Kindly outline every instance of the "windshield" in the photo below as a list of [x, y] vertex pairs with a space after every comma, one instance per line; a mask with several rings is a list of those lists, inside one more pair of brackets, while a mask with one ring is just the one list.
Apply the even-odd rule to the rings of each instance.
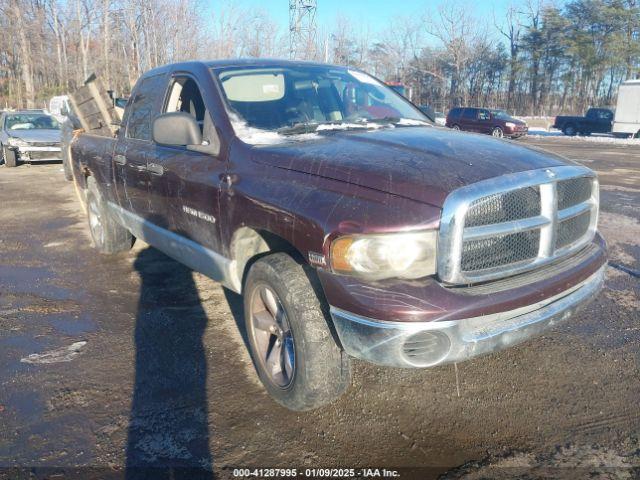
[[390, 126], [428, 125], [428, 119], [416, 108], [391, 89], [368, 75], [358, 71], [325, 66], [267, 67], [224, 69], [216, 72], [223, 89], [237, 135], [250, 128], [282, 135], [289, 135], [341, 129], [376, 128]]
[[491, 114], [492, 114], [494, 118], [499, 119], [507, 120], [512, 119], [512, 116], [505, 111], [503, 110], [491, 110]]
[[8, 130], [22, 130], [45, 129], [53, 129], [58, 130], [60, 126], [56, 119], [48, 115], [42, 114], [15, 114], [13, 115], [7, 115], [5, 122], [5, 128]]

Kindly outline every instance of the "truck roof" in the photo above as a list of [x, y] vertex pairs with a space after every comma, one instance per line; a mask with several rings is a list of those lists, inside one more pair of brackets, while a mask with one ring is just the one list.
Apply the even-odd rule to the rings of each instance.
[[144, 73], [142, 77], [162, 73], [168, 70], [188, 70], [196, 66], [199, 67], [214, 68], [239, 67], [282, 67], [305, 66], [328, 66], [343, 69], [348, 67], [319, 62], [315, 62], [298, 60], [251, 58], [238, 58], [236, 59], [223, 59], [203, 61], [196, 61], [182, 62], [164, 65], [150, 70]]
[[631, 80], [627, 80], [622, 83], [622, 85], [640, 85], [640, 79], [635, 79]]

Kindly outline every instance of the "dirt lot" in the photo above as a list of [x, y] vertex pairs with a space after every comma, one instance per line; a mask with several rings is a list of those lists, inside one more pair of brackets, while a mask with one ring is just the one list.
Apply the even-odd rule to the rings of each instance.
[[80, 478], [103, 478], [150, 465], [200, 469], [163, 476], [159, 471], [147, 478], [194, 478], [231, 477], [230, 467], [430, 467], [419, 472], [421, 479], [442, 474], [447, 478], [493, 478], [528, 473], [529, 478], [579, 478], [595, 472], [600, 478], [637, 478], [640, 474], [640, 285], [640, 146], [599, 144], [559, 138], [539, 138], [522, 140], [571, 157], [598, 171], [601, 179], [601, 230], [609, 244], [611, 261], [605, 291], [587, 310], [564, 325], [518, 347], [457, 365], [423, 370], [384, 369], [355, 362], [352, 388], [338, 402], [311, 413], [291, 413], [273, 402], [258, 383], [238, 325], [242, 316], [240, 298], [140, 242], [130, 253], [109, 257], [95, 254], [72, 184], [64, 181], [58, 164], [0, 168], [0, 478], [27, 478], [5, 469], [16, 466], [57, 467], [95, 467], [79, 471]]

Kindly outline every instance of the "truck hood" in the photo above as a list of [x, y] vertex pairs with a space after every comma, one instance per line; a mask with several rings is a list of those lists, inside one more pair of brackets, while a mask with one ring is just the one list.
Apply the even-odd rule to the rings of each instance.
[[283, 168], [320, 176], [378, 190], [441, 207], [445, 199], [450, 192], [463, 186], [497, 176], [523, 171], [562, 165], [568, 163], [566, 159], [544, 151], [483, 135], [470, 134], [432, 127], [402, 127], [365, 131], [351, 131], [324, 133], [311, 140], [253, 148], [253, 157], [255, 161]]
[[29, 143], [36, 142], [61, 142], [61, 131], [53, 129], [26, 129], [24, 130], [17, 130], [9, 131], [8, 134], [11, 137], [18, 138]]

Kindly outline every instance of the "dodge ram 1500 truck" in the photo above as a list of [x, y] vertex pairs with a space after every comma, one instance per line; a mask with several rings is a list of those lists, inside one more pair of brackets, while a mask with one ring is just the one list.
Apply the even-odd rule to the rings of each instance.
[[513, 345], [565, 319], [599, 292], [604, 277], [605, 243], [597, 232], [598, 180], [592, 171], [549, 153], [485, 136], [454, 132], [431, 125], [416, 107], [378, 80], [359, 70], [315, 63], [253, 59], [173, 64], [149, 71], [139, 79], [125, 109], [122, 126], [113, 138], [81, 133], [72, 143], [73, 175], [85, 201], [91, 235], [99, 252], [112, 253], [129, 249], [137, 237], [243, 296], [246, 328], [254, 365], [266, 389], [281, 404], [293, 410], [312, 409], [341, 396], [349, 384], [351, 357], [393, 367], [427, 367], [456, 362]]

